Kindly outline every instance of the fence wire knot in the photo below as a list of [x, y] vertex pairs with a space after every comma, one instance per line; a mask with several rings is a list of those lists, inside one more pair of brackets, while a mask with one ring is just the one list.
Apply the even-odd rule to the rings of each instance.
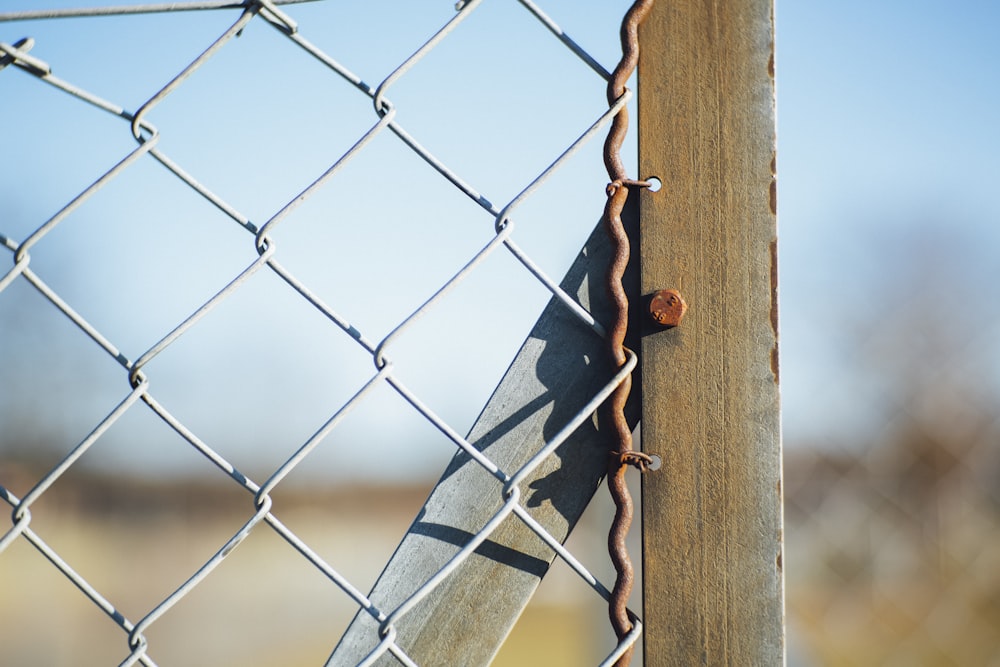
[[615, 451], [611, 453], [612, 463], [616, 462], [620, 466], [632, 466], [644, 473], [648, 471], [654, 462], [652, 457], [644, 452], [634, 451], [621, 452]]
[[610, 199], [619, 189], [631, 187], [644, 188], [652, 188], [653, 183], [647, 180], [641, 180], [624, 178], [622, 179], [617, 179], [609, 183], [606, 188], [606, 193]]

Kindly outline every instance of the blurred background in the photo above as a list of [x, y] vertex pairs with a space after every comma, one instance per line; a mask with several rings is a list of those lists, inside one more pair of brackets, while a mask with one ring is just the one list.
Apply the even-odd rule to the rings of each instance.
[[996, 196], [1000, 134], [994, 119], [998, 106], [1000, 47], [990, 35], [1000, 16], [991, 3], [778, 3], [779, 230], [781, 249], [782, 363], [787, 546], [786, 597], [791, 663], [851, 665], [1000, 665], [1000, 544], [997, 513], [1000, 496], [1000, 318], [1000, 307], [990, 291], [1000, 275], [1000, 204]]
[[[1000, 304], [991, 291], [1000, 278], [1000, 132], [995, 121], [1000, 104], [1000, 9], [990, 2], [840, 2], [777, 2], [776, 13], [782, 397], [785, 458], [786, 600], [790, 665], [1000, 665]], [[250, 478], [264, 480], [373, 373], [368, 353], [262, 272], [147, 367], [158, 399]], [[130, 618], [139, 618], [209, 558], [246, 519], [246, 495], [147, 410], [132, 409], [32, 507], [34, 529]], [[488, 2], [389, 91], [403, 126], [501, 208], [601, 114], [604, 83], [514, 2]], [[375, 123], [370, 100], [257, 20], [149, 115], [162, 133], [160, 148], [260, 226]], [[31, 268], [130, 358], [137, 358], [253, 261], [253, 237], [148, 158], [125, 171], [32, 248]], [[274, 233], [283, 261], [370, 338], [378, 341], [492, 237], [492, 218], [391, 137], [384, 134]], [[367, 591], [453, 452], [453, 447], [388, 390], [363, 405], [275, 492], [285, 522]], [[257, 531], [213, 575], [149, 631], [159, 664], [321, 664], [353, 612], [345, 596], [330, 596], [328, 581], [267, 531]], [[122, 399], [128, 390], [121, 367], [20, 278], [0, 294], [0, 484], [21, 497]], [[392, 349], [400, 375], [457, 430], [467, 432], [549, 296], [508, 256], [497, 256]], [[9, 66], [0, 72], [1, 235], [19, 243], [135, 146], [127, 125]], [[54, 75], [127, 109], [136, 110], [237, 18], [231, 10], [124, 17], [1, 22], [0, 42], [35, 37], [32, 54], [52, 65]], [[117, 664], [125, 654], [123, 633], [30, 546], [19, 540], [0, 555], [0, 589], [10, 601], [0, 612], [0, 662], [7, 664]], [[454, 14], [451, 3], [316, 3], [285, 8], [306, 36], [374, 87]], [[605, 179], [598, 142], [589, 144], [518, 210], [515, 238], [550, 275], [560, 278], [601, 214]], [[531, 647], [534, 664], [595, 664], [613, 644], [600, 603], [563, 568], [555, 567], [496, 663], [526, 665], [522, 647]], [[618, 60], [617, 26], [629, 3], [552, 2], [543, 9], [607, 69]], [[569, 544], [595, 572], [610, 577], [603, 543], [612, 510], [601, 491]], [[2, 12], [37, 8], [13, 1]]]

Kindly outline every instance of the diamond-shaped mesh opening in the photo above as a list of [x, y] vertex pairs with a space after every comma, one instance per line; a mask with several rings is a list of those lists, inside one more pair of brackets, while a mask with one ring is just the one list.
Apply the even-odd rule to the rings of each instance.
[[[0, 14], [0, 94], [15, 101], [2, 109], [8, 170], [0, 187], [1, 251], [10, 261], [0, 278], [0, 331], [19, 351], [4, 368], [3, 432], [0, 490], [13, 519], [0, 538], [0, 578], [21, 574], [14, 594], [50, 598], [48, 578], [60, 585], [59, 616], [7, 610], [0, 627], [17, 630], [17, 640], [0, 642], [0, 662], [115, 664], [342, 664], [337, 639], [369, 624], [374, 659], [414, 664], [406, 621], [443, 602], [461, 612], [467, 567], [520, 568], [537, 579], [557, 560], [550, 613], [527, 613], [528, 640], [539, 623], [604, 627], [597, 642], [575, 643], [575, 664], [605, 660], [619, 641], [605, 625], [608, 578], [604, 540], [591, 535], [569, 550], [560, 545], [585, 503], [570, 507], [557, 491], [560, 475], [577, 474], [591, 492], [603, 476], [605, 454], [592, 414], [624, 377], [603, 355], [603, 241], [579, 253], [606, 202], [600, 147], [609, 118], [605, 79], [619, 54], [617, 26], [626, 6], [598, 9], [610, 30], [583, 24], [578, 43], [592, 42], [599, 59], [563, 36], [527, 3], [464, 3], [462, 8], [330, 3], [289, 7], [263, 2], [209, 11], [134, 13], [134, 8], [107, 8], [108, 16], [36, 18]], [[395, 553], [409, 554], [405, 567], [448, 557], [402, 587], [386, 589]], [[483, 583], [514, 608], [522, 592], [489, 575]], [[443, 642], [467, 630], [458, 612], [452, 625], [435, 629]], [[517, 613], [477, 632], [503, 639]], [[506, 368], [520, 354], [539, 357], [531, 373]], [[576, 6], [554, 3], [548, 16], [575, 19]], [[500, 660], [522, 661], [516, 646]]]

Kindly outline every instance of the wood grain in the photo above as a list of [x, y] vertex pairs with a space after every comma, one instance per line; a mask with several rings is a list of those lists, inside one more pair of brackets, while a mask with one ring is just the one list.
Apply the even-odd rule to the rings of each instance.
[[774, 176], [773, 12], [771, 0], [681, 0], [658, 3], [640, 31], [639, 96], [640, 177], [658, 177], [664, 185], [658, 193], [643, 192], [640, 204], [640, 265], [642, 294], [677, 288], [688, 302], [686, 317], [677, 329], [647, 333], [642, 339], [643, 448], [662, 457], [662, 469], [643, 477], [645, 665], [780, 665], [784, 660], [780, 425], [777, 359], [776, 222]]

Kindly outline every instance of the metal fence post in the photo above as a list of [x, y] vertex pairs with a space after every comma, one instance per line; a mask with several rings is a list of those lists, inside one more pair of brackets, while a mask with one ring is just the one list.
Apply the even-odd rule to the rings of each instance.
[[640, 31], [639, 140], [640, 178], [658, 177], [664, 185], [658, 193], [643, 192], [640, 209], [640, 262], [642, 295], [669, 288], [679, 290], [689, 306], [684, 321], [674, 329], [658, 330], [649, 322], [642, 341], [643, 446], [663, 459], [662, 469], [643, 478], [643, 536], [645, 659], [648, 666], [706, 664], [774, 665], [784, 662], [780, 430], [777, 351], [776, 227], [774, 129], [773, 0], [733, 0], [722, 4], [685, 0], [657, 4]]

